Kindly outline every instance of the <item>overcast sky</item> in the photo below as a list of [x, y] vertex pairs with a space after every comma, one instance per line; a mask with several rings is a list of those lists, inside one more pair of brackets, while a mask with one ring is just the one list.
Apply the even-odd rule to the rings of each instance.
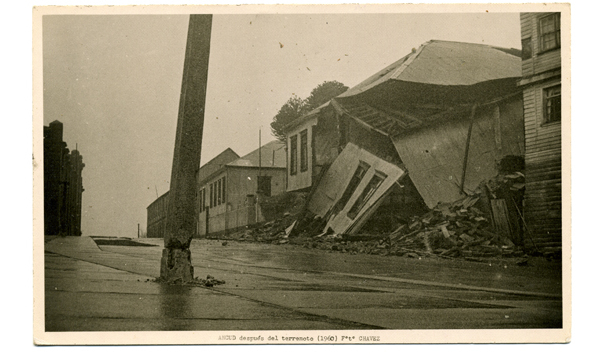
[[[71, 150], [77, 145], [85, 161], [82, 227], [83, 235], [98, 235], [136, 237], [138, 223], [146, 230], [146, 208], [158, 195], [168, 191], [189, 16], [142, 15], [82, 16], [46, 15], [43, 19], [44, 99], [44, 126], [56, 119], [64, 123], [64, 139]], [[203, 163], [230, 147], [241, 156], [258, 147], [258, 132], [261, 126], [263, 144], [274, 139], [270, 134], [270, 123], [280, 107], [294, 94], [305, 99], [313, 88], [324, 81], [337, 80], [351, 87], [431, 39], [480, 43], [520, 49], [519, 13], [500, 14], [482, 13], [478, 14], [405, 14], [335, 15], [215, 15], [213, 19], [204, 133], [201, 159]]]

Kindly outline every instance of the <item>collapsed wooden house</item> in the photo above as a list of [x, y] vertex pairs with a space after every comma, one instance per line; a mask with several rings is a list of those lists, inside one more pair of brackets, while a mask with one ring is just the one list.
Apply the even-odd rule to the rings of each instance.
[[[525, 153], [522, 90], [516, 85], [521, 76], [521, 51], [477, 44], [432, 40], [334, 99], [287, 126], [288, 162], [287, 190], [311, 190], [308, 205], [310, 211], [324, 218], [328, 228], [337, 233], [356, 233], [375, 212], [376, 207], [394, 208], [407, 216], [443, 203], [449, 203], [473, 193], [481, 182], [498, 174], [497, 164], [508, 155], [522, 157]], [[358, 207], [365, 215], [354, 214]], [[377, 175], [386, 177], [372, 182]]]

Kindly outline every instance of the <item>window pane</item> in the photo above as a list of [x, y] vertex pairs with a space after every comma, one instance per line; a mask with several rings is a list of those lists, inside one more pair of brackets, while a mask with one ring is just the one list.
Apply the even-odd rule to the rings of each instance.
[[556, 13], [549, 16], [544, 17], [539, 20], [540, 48], [541, 52], [547, 50], [560, 47], [560, 13]]
[[554, 35], [548, 35], [543, 38], [544, 43], [544, 48], [547, 49], [555, 47], [556, 45], [555, 39]]
[[213, 206], [217, 206], [217, 186], [216, 182], [212, 182], [214, 183], [212, 185], [214, 190], [213, 201]]
[[555, 28], [554, 18], [552, 17], [548, 17], [541, 19], [541, 26], [542, 34], [546, 34], [549, 33], [554, 32]]
[[221, 180], [220, 178], [217, 182], [217, 205], [220, 205], [222, 202], [222, 185]]
[[293, 175], [297, 173], [297, 135], [291, 137], [290, 142], [290, 174]]
[[544, 89], [544, 122], [546, 123], [553, 122], [561, 120], [561, 86], [559, 85], [550, 88]]
[[349, 183], [340, 199], [336, 204], [332, 210], [332, 214], [336, 214], [343, 209], [344, 209], [347, 203], [356, 190], [358, 186], [362, 180], [364, 176], [370, 167], [369, 165], [361, 161]]
[[222, 198], [224, 204], [226, 201], [226, 179], [224, 176], [222, 179]]
[[306, 171], [308, 168], [308, 161], [307, 140], [307, 130], [303, 130], [300, 135], [301, 137], [300, 150], [301, 148], [300, 155], [300, 159], [301, 171]]
[[360, 211], [372, 196], [383, 181], [386, 178], [378, 175], [374, 175], [368, 184], [347, 214], [349, 218], [353, 219], [357, 216]]

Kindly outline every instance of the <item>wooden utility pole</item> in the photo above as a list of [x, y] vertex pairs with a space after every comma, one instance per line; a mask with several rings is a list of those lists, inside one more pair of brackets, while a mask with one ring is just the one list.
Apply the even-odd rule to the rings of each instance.
[[164, 247], [161, 262], [161, 279], [170, 282], [187, 282], [192, 281], [194, 277], [189, 246], [193, 237], [195, 225], [196, 180], [195, 175], [200, 163], [209, 59], [212, 19], [212, 15], [190, 15], [179, 108], [169, 196], [168, 201]]

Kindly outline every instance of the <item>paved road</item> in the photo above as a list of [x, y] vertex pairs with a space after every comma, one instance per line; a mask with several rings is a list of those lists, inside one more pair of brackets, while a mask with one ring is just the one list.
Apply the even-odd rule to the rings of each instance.
[[530, 266], [520, 267], [510, 260], [497, 260], [486, 263], [433, 259], [415, 259], [334, 253], [288, 245], [253, 244], [228, 241], [225, 246], [218, 240], [194, 240], [191, 246], [195, 275], [202, 278], [210, 275], [227, 283], [209, 289], [200, 287], [172, 286], [151, 282], [158, 274], [163, 240], [141, 239], [152, 247], [116, 246], [98, 246], [90, 237], [55, 238], [45, 244], [46, 331], [247, 330], [379, 329], [461, 329], [560, 328], [562, 324], [562, 306], [560, 265], [542, 260], [530, 261]]

